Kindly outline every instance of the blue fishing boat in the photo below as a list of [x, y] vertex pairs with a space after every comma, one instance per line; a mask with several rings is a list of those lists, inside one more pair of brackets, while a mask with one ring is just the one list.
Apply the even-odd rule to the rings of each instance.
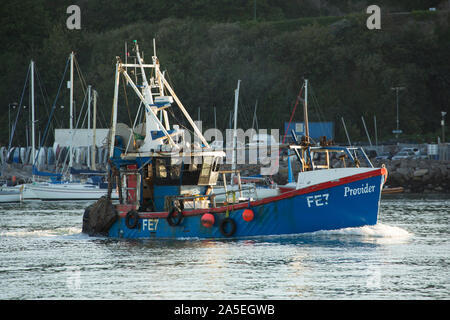
[[[296, 141], [289, 147], [300, 163], [300, 170], [297, 181], [278, 188], [278, 192], [262, 198], [240, 197], [236, 189], [227, 192], [226, 179], [223, 179], [226, 197], [218, 202], [215, 190], [219, 177], [231, 172], [221, 171], [220, 165], [226, 153], [211, 148], [191, 118], [160, 70], [159, 61], [154, 51], [152, 64], [145, 64], [140, 54], [136, 40], [134, 44], [135, 59], [134, 63], [123, 62], [118, 58], [116, 66], [112, 124], [109, 146], [109, 183], [117, 182], [120, 203], [112, 204], [109, 194], [86, 209], [83, 218], [83, 232], [93, 235], [101, 235], [114, 238], [133, 239], [221, 239], [287, 235], [377, 224], [381, 191], [387, 177], [387, 168], [374, 168], [362, 149], [357, 148], [332, 146], [327, 144], [312, 145], [307, 134], [301, 141]], [[140, 100], [145, 118], [145, 136], [138, 135], [133, 125], [128, 136], [116, 134], [118, 97], [121, 74]], [[177, 106], [191, 126], [199, 142], [192, 144], [187, 142], [179, 125], [170, 126], [166, 111]], [[139, 69], [143, 84], [137, 85], [127, 71], [128, 67]], [[330, 168], [331, 157], [339, 157], [343, 164], [341, 168]], [[153, 77], [147, 80], [145, 71], [151, 67]], [[366, 167], [361, 166], [363, 161], [367, 162]]]

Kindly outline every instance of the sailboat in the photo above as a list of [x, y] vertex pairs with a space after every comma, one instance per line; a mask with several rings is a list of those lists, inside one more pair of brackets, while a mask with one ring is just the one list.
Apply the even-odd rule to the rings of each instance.
[[16, 190], [11, 188], [8, 188], [0, 187], [0, 203], [7, 203], [16, 202], [20, 202], [21, 198], [21, 195], [20, 190]]
[[[33, 191], [27, 187], [30, 185], [26, 183], [13, 186], [5, 186], [1, 187], [0, 198], [0, 202], [17, 202], [21, 201], [25, 199], [35, 200], [37, 198]], [[30, 90], [32, 118], [32, 132], [33, 130], [32, 141], [33, 146], [31, 150], [33, 157], [35, 153], [34, 143], [35, 145], [34, 127], [35, 123], [34, 102], [35, 104], [34, 93], [34, 73], [35, 65], [33, 60], [31, 60], [29, 68], [30, 82]], [[11, 155], [12, 151], [11, 144], [16, 126], [14, 124], [12, 134], [10, 138], [9, 145], [8, 149]], [[23, 164], [26, 164], [26, 153], [24, 148], [21, 157]], [[28, 80], [28, 76], [25, 83], [25, 87]], [[22, 102], [22, 98], [20, 104], [20, 106]], [[20, 150], [17, 147], [16, 150]], [[16, 122], [17, 124], [17, 117]]]
[[[69, 179], [62, 179], [62, 174], [45, 172], [40, 171], [36, 168], [36, 164], [38, 157], [44, 149], [42, 148], [39, 149], [38, 155], [35, 155], [34, 125], [32, 131], [32, 139], [33, 179], [33, 183], [22, 186], [23, 200], [31, 199], [48, 200], [95, 200], [107, 194], [108, 189], [99, 184], [95, 184], [92, 180], [87, 182], [74, 181], [71, 174]], [[72, 133], [72, 139], [74, 134], [73, 123], [73, 75], [74, 53], [70, 53], [70, 129]], [[69, 167], [72, 168], [73, 164], [73, 145], [71, 140], [69, 147]], [[36, 181], [38, 176], [50, 178], [50, 181], [40, 182]], [[117, 198], [117, 192], [112, 192], [112, 198]], [[34, 115], [34, 102], [33, 104], [32, 114]], [[28, 197], [26, 192], [31, 195]]]
[[[123, 63], [118, 57], [116, 65], [110, 148], [111, 169], [122, 183], [119, 186], [119, 204], [112, 204], [109, 194], [86, 209], [83, 218], [83, 232], [93, 235], [101, 235], [113, 238], [136, 239], [237, 239], [253, 237], [293, 235], [308, 232], [377, 224], [381, 191], [387, 175], [387, 168], [334, 168], [313, 162], [312, 152], [322, 152], [326, 159], [330, 152], [341, 152], [354, 161], [353, 150], [343, 147], [313, 147], [308, 138], [297, 144], [289, 145], [297, 156], [302, 168], [295, 188], [281, 190], [280, 194], [256, 200], [242, 199], [233, 203], [215, 201], [217, 194], [210, 193], [220, 174], [220, 161], [225, 155], [223, 151], [212, 150], [161, 71], [155, 48], [151, 64], [145, 64], [140, 55], [138, 44], [135, 39], [136, 64]], [[145, 107], [146, 130], [144, 140], [131, 151], [124, 148], [124, 137], [116, 134], [118, 108], [119, 78], [123, 75]], [[163, 110], [178, 107], [202, 143], [200, 149], [191, 149], [183, 139], [177, 139], [180, 129], [167, 121], [161, 122], [158, 114], [165, 118]], [[139, 68], [142, 80], [141, 91], [127, 72], [128, 67]], [[152, 69], [153, 76], [148, 82], [145, 69]]]

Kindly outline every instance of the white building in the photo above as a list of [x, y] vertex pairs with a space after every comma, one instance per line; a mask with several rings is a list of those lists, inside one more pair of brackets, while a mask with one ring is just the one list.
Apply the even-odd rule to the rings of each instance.
[[[73, 136], [70, 129], [55, 129], [55, 142], [62, 146], [70, 146], [72, 140], [72, 147], [91, 146], [93, 142], [93, 129], [73, 129]], [[107, 141], [109, 129], [96, 129], [95, 138], [95, 143], [97, 147], [103, 146]]]

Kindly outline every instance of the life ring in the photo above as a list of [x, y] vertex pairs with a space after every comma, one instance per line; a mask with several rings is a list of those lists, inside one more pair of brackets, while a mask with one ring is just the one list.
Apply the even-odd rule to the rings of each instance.
[[137, 227], [139, 219], [139, 215], [138, 214], [135, 210], [131, 210], [126, 214], [125, 221], [126, 226], [130, 229], [133, 229]]
[[[221, 221], [219, 228], [221, 233], [225, 236], [228, 237], [232, 236], [235, 233], [236, 229], [236, 222], [231, 218], [227, 217]], [[229, 229], [228, 231], [226, 230], [228, 223], [229, 225]]]
[[169, 213], [167, 216], [167, 220], [169, 225], [172, 226], [176, 226], [180, 224], [183, 219], [183, 215], [181, 209], [180, 209], [177, 207], [173, 207], [173, 208]]

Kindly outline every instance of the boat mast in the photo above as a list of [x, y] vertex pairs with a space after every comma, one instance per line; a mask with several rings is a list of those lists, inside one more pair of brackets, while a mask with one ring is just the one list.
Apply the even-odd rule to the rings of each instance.
[[[162, 97], [164, 96], [164, 88], [163, 83], [160, 77], [164, 77], [164, 73], [160, 73], [160, 65], [156, 55], [156, 45], [155, 38], [153, 38], [153, 54], [154, 54], [152, 58], [154, 67], [155, 69], [155, 75], [157, 83], [157, 85], [159, 89], [159, 96]], [[166, 110], [163, 109], [159, 112], [161, 112], [160, 116], [161, 116], [161, 114], [164, 119], [164, 123], [165, 127], [166, 130], [170, 130], [168, 115]], [[162, 122], [162, 120], [160, 117], [160, 121]]]
[[[31, 118], [32, 124], [31, 122], [32, 128], [32, 151], [33, 167], [35, 163], [35, 112], [35, 108], [34, 87], [34, 62], [35, 61], [31, 60], [31, 104], [32, 120]], [[34, 173], [32, 177], [33, 182], [35, 179]]]
[[[69, 124], [71, 139], [69, 147], [69, 167], [72, 168], [73, 164], [73, 146], [72, 148], [73, 142], [73, 62], [74, 54], [75, 53], [71, 52], [70, 57], [70, 119]], [[70, 181], [72, 181], [72, 174], [70, 174]]]
[[[159, 129], [163, 131], [169, 142], [172, 147], [177, 147], [177, 146], [168, 132], [164, 126], [159, 120], [156, 114], [157, 108], [151, 106], [154, 102], [152, 97], [152, 93], [146, 78], [143, 62], [140, 56], [139, 49], [138, 45], [136, 40], [134, 40], [138, 62], [138, 64], [141, 69], [143, 85], [143, 93], [142, 95], [127, 73], [122, 67], [122, 64], [119, 65], [119, 70], [127, 79], [133, 89], [144, 104], [146, 110], [145, 114], [146, 118], [146, 130], [149, 130], [149, 124], [151, 121], [151, 117], [155, 121]], [[160, 77], [162, 76], [160, 70], [155, 68], [154, 64], [153, 66], [155, 69], [155, 76]], [[164, 81], [166, 79], [161, 79]], [[118, 81], [118, 77], [116, 80]], [[118, 86], [118, 82], [116, 85]]]
[[175, 93], [165, 78], [162, 74], [161, 71], [158, 71], [158, 74], [161, 78], [165, 87], [169, 92], [186, 118], [194, 130], [195, 133], [200, 139], [206, 148], [210, 148], [208, 143], [192, 119]]
[[234, 116], [234, 124], [233, 139], [233, 143], [232, 164], [232, 169], [231, 182], [229, 183], [233, 184], [233, 180], [235, 173], [236, 167], [237, 149], [236, 151], [237, 139], [237, 124], [238, 104], [239, 92], [240, 84], [241, 80], [238, 80], [237, 88], [235, 90], [235, 95]]
[[[88, 138], [90, 134], [91, 108], [91, 85], [88, 85], [88, 121], [87, 125], [88, 133]], [[89, 146], [87, 149], [88, 154], [87, 159], [87, 165], [90, 170], [91, 168], [91, 149]]]
[[[156, 50], [154, 45], [154, 55], [155, 53], [153, 64], [144, 64], [140, 56], [139, 49], [136, 39], [134, 40], [137, 58], [137, 64], [122, 64], [118, 57], [116, 68], [116, 83], [113, 107], [113, 125], [110, 140], [112, 144], [110, 147], [110, 156], [113, 157], [113, 150], [115, 130], [115, 124], [117, 121], [117, 106], [118, 74], [121, 73], [135, 92], [144, 105], [145, 109], [146, 123], [148, 124], [153, 120], [168, 139], [170, 145], [175, 148], [180, 148], [173, 140], [170, 134], [168, 133], [169, 127], [168, 119], [165, 112], [162, 108], [159, 109], [153, 105], [154, 102], [152, 96], [151, 88], [148, 83], [144, 72], [144, 68], [154, 68], [160, 96], [164, 96], [164, 88], [168, 91], [194, 130], [195, 134], [199, 137], [205, 148], [209, 148], [209, 144], [193, 121], [189, 114], [186, 110], [165, 78], [163, 73], [160, 69], [159, 62], [156, 56]], [[127, 67], [139, 67], [141, 70], [143, 78], [143, 94], [136, 86], [126, 70]], [[157, 111], [163, 111], [165, 125], [164, 126], [157, 116]], [[152, 85], [154, 85], [153, 78], [152, 80]]]
[[140, 56], [139, 47], [137, 43], [138, 42], [135, 42], [136, 52], [138, 63], [141, 69], [141, 73], [143, 85], [143, 93], [147, 104], [153, 104], [153, 100], [151, 90], [148, 83], [144, 68], [142, 64], [143, 61]]
[[95, 153], [96, 155], [96, 119], [97, 99], [97, 93], [95, 89], [93, 92], [93, 134], [92, 151], [91, 155], [92, 159], [91, 160], [92, 170], [96, 170]]
[[120, 69], [120, 64], [119, 59], [116, 64], [115, 79], [114, 97], [113, 100], [112, 121], [111, 133], [110, 140], [110, 146], [109, 155], [111, 159], [114, 155], [114, 152], [115, 138], [117, 119], [117, 110], [118, 96], [119, 78], [120, 74], [119, 67]]

